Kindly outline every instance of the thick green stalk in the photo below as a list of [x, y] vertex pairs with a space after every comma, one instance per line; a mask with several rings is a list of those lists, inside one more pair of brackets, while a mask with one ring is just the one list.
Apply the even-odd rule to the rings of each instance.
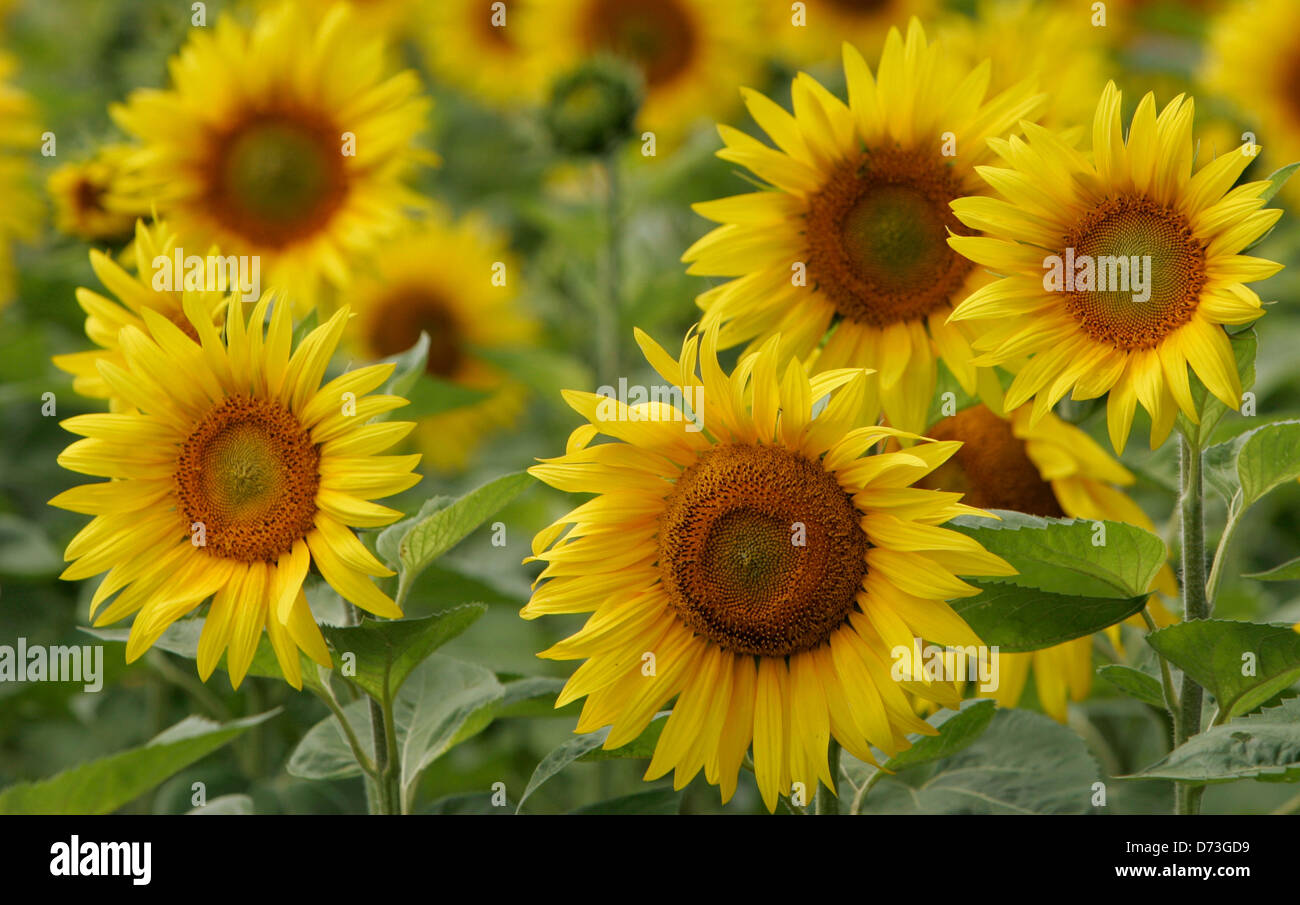
[[[1180, 518], [1184, 621], [1210, 618], [1210, 603], [1206, 594], [1206, 555], [1204, 521], [1203, 453], [1199, 445], [1183, 435], [1180, 448]], [[1184, 672], [1179, 699], [1179, 709], [1175, 716], [1175, 746], [1180, 745], [1201, 731], [1203, 689]], [[1203, 788], [1185, 783], [1175, 783], [1175, 812], [1179, 814], [1198, 814]]]

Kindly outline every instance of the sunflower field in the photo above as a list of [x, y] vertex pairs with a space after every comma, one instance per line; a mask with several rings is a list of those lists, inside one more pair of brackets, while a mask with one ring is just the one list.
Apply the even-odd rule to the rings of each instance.
[[755, 814], [1300, 814], [1300, 177], [1300, 3], [1271, 0], [0, 0], [0, 814]]

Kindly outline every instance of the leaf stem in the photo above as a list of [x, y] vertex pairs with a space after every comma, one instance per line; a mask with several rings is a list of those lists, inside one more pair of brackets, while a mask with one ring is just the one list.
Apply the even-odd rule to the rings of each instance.
[[[1177, 724], [1179, 713], [1178, 697], [1176, 693], [1168, 663], [1162, 655], [1157, 654], [1157, 658], [1160, 665], [1165, 704], [1167, 709]], [[1146, 625], [1149, 633], [1159, 630], [1149, 613], [1148, 608], [1144, 607], [1140, 614]]]
[[1215, 553], [1206, 586], [1205, 597], [1211, 604], [1216, 598], [1226, 552], [1237, 527], [1240, 523], [1243, 507], [1240, 502], [1241, 498], [1239, 490], [1229, 507], [1227, 518], [1220, 540]]
[[[1180, 445], [1180, 518], [1184, 621], [1210, 618], [1211, 602], [1207, 595], [1205, 552], [1203, 455], [1198, 438], [1194, 440], [1183, 434]], [[1204, 692], [1201, 687], [1184, 671], [1175, 727], [1175, 747], [1200, 732]], [[1175, 786], [1175, 814], [1198, 814], [1203, 788], [1179, 781]]]

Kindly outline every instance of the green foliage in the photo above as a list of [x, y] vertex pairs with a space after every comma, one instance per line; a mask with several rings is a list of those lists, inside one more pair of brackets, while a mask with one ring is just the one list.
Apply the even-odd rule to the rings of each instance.
[[141, 746], [77, 766], [44, 780], [13, 785], [0, 792], [0, 814], [107, 814], [117, 810], [185, 768], [275, 715], [278, 710], [222, 724], [192, 715]]
[[1141, 780], [1170, 779], [1199, 784], [1226, 782], [1250, 778], [1266, 781], [1300, 782], [1300, 698], [1292, 698], [1275, 707], [1214, 727], [1192, 738], [1165, 757], [1135, 775], [1123, 778]]
[[1162, 685], [1158, 679], [1135, 668], [1119, 664], [1108, 664], [1097, 669], [1097, 674], [1127, 695], [1152, 706], [1163, 709], [1165, 705]]
[[985, 581], [973, 581], [983, 591], [977, 596], [954, 600], [950, 605], [971, 627], [985, 644], [998, 647], [1009, 654], [1045, 649], [1105, 629], [1141, 611], [1147, 600], [1147, 595], [1129, 598], [1115, 597], [1086, 597], [1056, 594], [1036, 589]]
[[1170, 626], [1148, 635], [1148, 641], [1155, 650], [1189, 675], [1216, 698], [1220, 713], [1219, 722], [1246, 713], [1267, 701], [1300, 678], [1300, 635], [1287, 626], [1216, 620], [1199, 620]]

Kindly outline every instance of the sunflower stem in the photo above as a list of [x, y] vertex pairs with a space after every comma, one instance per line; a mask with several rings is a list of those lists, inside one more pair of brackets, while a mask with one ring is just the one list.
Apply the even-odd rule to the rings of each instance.
[[[1203, 453], [1198, 441], [1183, 433], [1180, 445], [1180, 519], [1184, 621], [1210, 618], [1211, 604], [1207, 594], [1204, 512]], [[1184, 672], [1179, 699], [1179, 709], [1175, 713], [1175, 748], [1201, 731], [1203, 688]], [[1175, 814], [1198, 814], [1203, 788], [1179, 781], [1175, 786]]]
[[605, 298], [596, 300], [596, 320], [597, 364], [602, 379], [611, 379], [618, 373], [619, 361], [618, 351], [621, 308], [620, 288], [621, 280], [621, 233], [620, 214], [621, 198], [617, 149], [613, 149], [603, 159], [603, 168], [606, 178], [606, 227]]
[[[839, 811], [839, 804], [837, 794], [823, 784], [819, 784], [815, 800], [815, 815], [837, 815]], [[832, 737], [829, 741], [828, 759], [829, 771], [833, 781], [837, 783], [840, 781], [839, 770], [841, 747], [837, 741]]]

